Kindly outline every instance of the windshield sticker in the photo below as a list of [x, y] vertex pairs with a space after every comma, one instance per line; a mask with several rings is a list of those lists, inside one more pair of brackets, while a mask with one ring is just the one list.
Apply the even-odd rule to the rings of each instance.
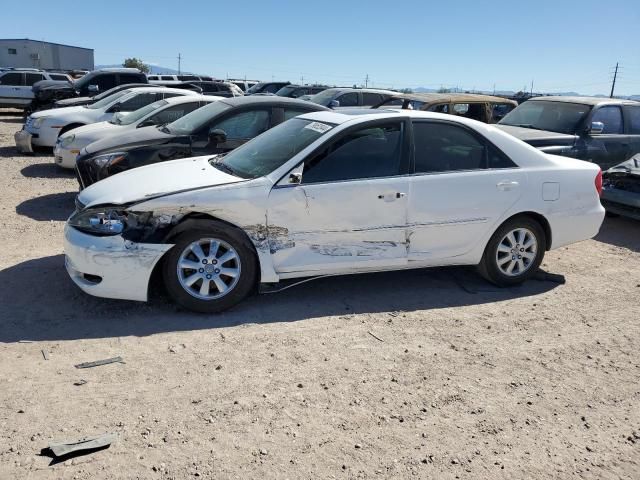
[[331, 126], [318, 122], [313, 122], [304, 127], [305, 129], [309, 129], [322, 134], [326, 132], [332, 128]]

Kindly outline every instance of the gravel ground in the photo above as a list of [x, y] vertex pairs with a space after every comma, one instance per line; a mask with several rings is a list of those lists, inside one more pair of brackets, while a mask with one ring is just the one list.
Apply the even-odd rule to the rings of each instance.
[[[13, 133], [21, 127], [21, 115], [0, 110], [0, 319], [0, 478], [63, 479], [170, 478], [383, 478], [496, 479], [537, 478], [640, 479], [640, 222], [608, 218], [598, 238], [548, 253], [543, 269], [566, 276], [566, 285], [536, 280], [520, 287], [500, 291], [479, 279], [471, 269], [454, 268], [364, 275], [315, 281], [280, 293], [255, 297], [227, 313], [209, 317], [181, 311], [159, 295], [147, 304], [91, 298], [75, 287], [63, 269], [62, 225], [72, 208], [77, 183], [71, 174], [54, 167], [51, 155], [22, 156], [13, 148]], [[54, 464], [40, 452], [53, 440], [76, 440], [109, 432], [119, 435], [111, 448]], [[126, 361], [79, 371], [74, 364], [120, 355]]]

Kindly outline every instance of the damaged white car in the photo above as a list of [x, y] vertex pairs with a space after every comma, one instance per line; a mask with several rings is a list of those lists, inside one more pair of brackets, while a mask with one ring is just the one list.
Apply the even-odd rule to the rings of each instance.
[[459, 117], [416, 111], [362, 111], [358, 113], [317, 112], [290, 119], [225, 155], [189, 158], [133, 169], [98, 182], [80, 193], [77, 208], [65, 227], [66, 268], [77, 286], [95, 296], [146, 301], [152, 273], [160, 274], [171, 298], [188, 309], [214, 313], [231, 307], [260, 286], [292, 278], [453, 265], [478, 265], [480, 273], [493, 283], [506, 286], [519, 283], [534, 275], [546, 251], [595, 236], [605, 215], [599, 197], [603, 177], [597, 165], [573, 159], [548, 155], [491, 126]]

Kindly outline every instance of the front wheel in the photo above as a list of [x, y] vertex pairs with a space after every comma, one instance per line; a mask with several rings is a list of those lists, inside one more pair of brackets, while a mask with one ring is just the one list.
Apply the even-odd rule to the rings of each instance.
[[257, 263], [254, 255], [239, 231], [222, 227], [199, 231], [185, 232], [178, 237], [164, 262], [163, 275], [165, 285], [170, 296], [179, 304], [190, 310], [206, 313], [213, 313], [225, 310], [237, 304], [249, 294], [255, 285], [257, 270]]
[[544, 231], [537, 221], [526, 217], [517, 217], [508, 221], [499, 228], [489, 240], [479, 267], [480, 274], [489, 281], [500, 286], [510, 286], [522, 283], [534, 276], [544, 257], [546, 239]]

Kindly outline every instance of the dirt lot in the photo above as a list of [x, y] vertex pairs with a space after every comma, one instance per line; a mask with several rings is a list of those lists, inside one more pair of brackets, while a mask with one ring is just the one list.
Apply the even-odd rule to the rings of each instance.
[[[149, 304], [95, 299], [80, 292], [63, 269], [62, 224], [72, 209], [77, 184], [72, 175], [54, 167], [50, 156], [21, 156], [13, 149], [13, 133], [21, 127], [21, 116], [0, 111], [0, 359], [0, 479], [224, 478], [360, 478], [515, 479], [547, 478], [640, 479], [640, 222], [608, 218], [598, 238], [547, 254], [544, 269], [566, 276], [566, 285], [536, 280], [516, 289], [498, 290], [480, 280], [472, 270], [459, 268], [368, 275], [320, 280], [276, 294], [255, 297], [234, 310], [214, 317], [182, 312], [160, 296]], [[118, 440], [108, 449], [55, 464], [40, 452], [52, 440], [74, 440], [108, 432], [118, 433]], [[74, 364], [121, 355], [126, 361], [79, 371]]]

